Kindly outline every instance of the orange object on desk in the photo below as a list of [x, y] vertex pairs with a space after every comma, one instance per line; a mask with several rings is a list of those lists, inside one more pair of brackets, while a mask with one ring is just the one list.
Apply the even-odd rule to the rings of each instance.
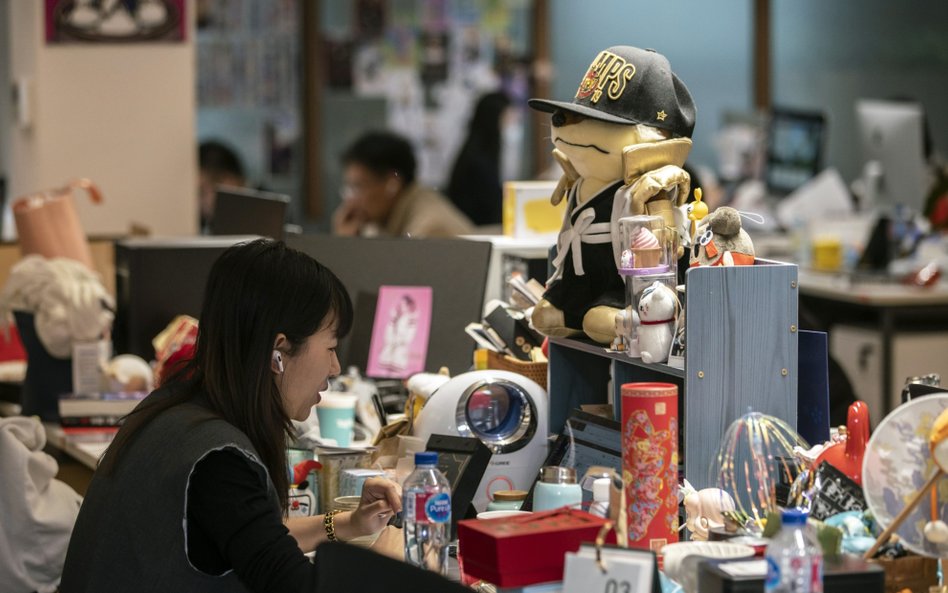
[[46, 258], [63, 257], [78, 261], [94, 271], [95, 265], [90, 246], [81, 225], [73, 195], [76, 190], [81, 189], [86, 190], [93, 204], [100, 204], [103, 200], [101, 191], [90, 179], [81, 178], [72, 181], [63, 187], [39, 192], [18, 198], [11, 206], [15, 222], [22, 255], [37, 254]]
[[863, 459], [870, 432], [868, 405], [861, 401], [857, 401], [849, 406], [846, 426], [847, 432], [847, 440], [829, 446], [818, 456], [813, 465], [815, 469], [824, 461], [828, 462], [858, 484], [862, 486], [862, 471]]

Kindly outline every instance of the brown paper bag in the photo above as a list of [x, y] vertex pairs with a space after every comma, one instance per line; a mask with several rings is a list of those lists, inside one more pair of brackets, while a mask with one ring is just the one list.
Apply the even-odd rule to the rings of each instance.
[[22, 255], [36, 254], [47, 258], [62, 257], [68, 258], [81, 262], [90, 269], [95, 269], [91, 251], [88, 242], [80, 224], [73, 197], [74, 190], [80, 188], [86, 190], [92, 202], [97, 204], [102, 202], [101, 193], [96, 185], [88, 179], [78, 179], [61, 188], [37, 193], [18, 198], [12, 206]]

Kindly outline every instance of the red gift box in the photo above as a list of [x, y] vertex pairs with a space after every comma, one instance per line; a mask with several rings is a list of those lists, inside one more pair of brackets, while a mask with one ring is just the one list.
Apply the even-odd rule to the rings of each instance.
[[[458, 523], [459, 553], [465, 574], [482, 579], [500, 587], [517, 587], [562, 580], [566, 553], [577, 551], [583, 542], [593, 542], [608, 520], [579, 510], [564, 508], [560, 509], [517, 516], [486, 520], [463, 520]], [[610, 533], [607, 542], [615, 543], [614, 535]]]

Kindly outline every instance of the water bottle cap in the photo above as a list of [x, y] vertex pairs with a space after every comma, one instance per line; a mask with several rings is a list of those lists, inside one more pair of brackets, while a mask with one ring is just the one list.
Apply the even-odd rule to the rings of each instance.
[[438, 461], [438, 452], [427, 452], [419, 452], [415, 453], [415, 465], [437, 465]]
[[785, 525], [805, 525], [808, 517], [808, 512], [802, 509], [796, 508], [789, 508], [783, 510], [781, 514], [782, 523]]

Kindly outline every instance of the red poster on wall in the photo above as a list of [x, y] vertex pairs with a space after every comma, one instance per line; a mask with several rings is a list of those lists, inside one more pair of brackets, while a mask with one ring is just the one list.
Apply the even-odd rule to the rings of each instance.
[[179, 42], [186, 39], [187, 20], [186, 15], [186, 0], [117, 0], [104, 2], [95, 0], [45, 0], [45, 26], [47, 43], [128, 43], [157, 41], [166, 42]]

